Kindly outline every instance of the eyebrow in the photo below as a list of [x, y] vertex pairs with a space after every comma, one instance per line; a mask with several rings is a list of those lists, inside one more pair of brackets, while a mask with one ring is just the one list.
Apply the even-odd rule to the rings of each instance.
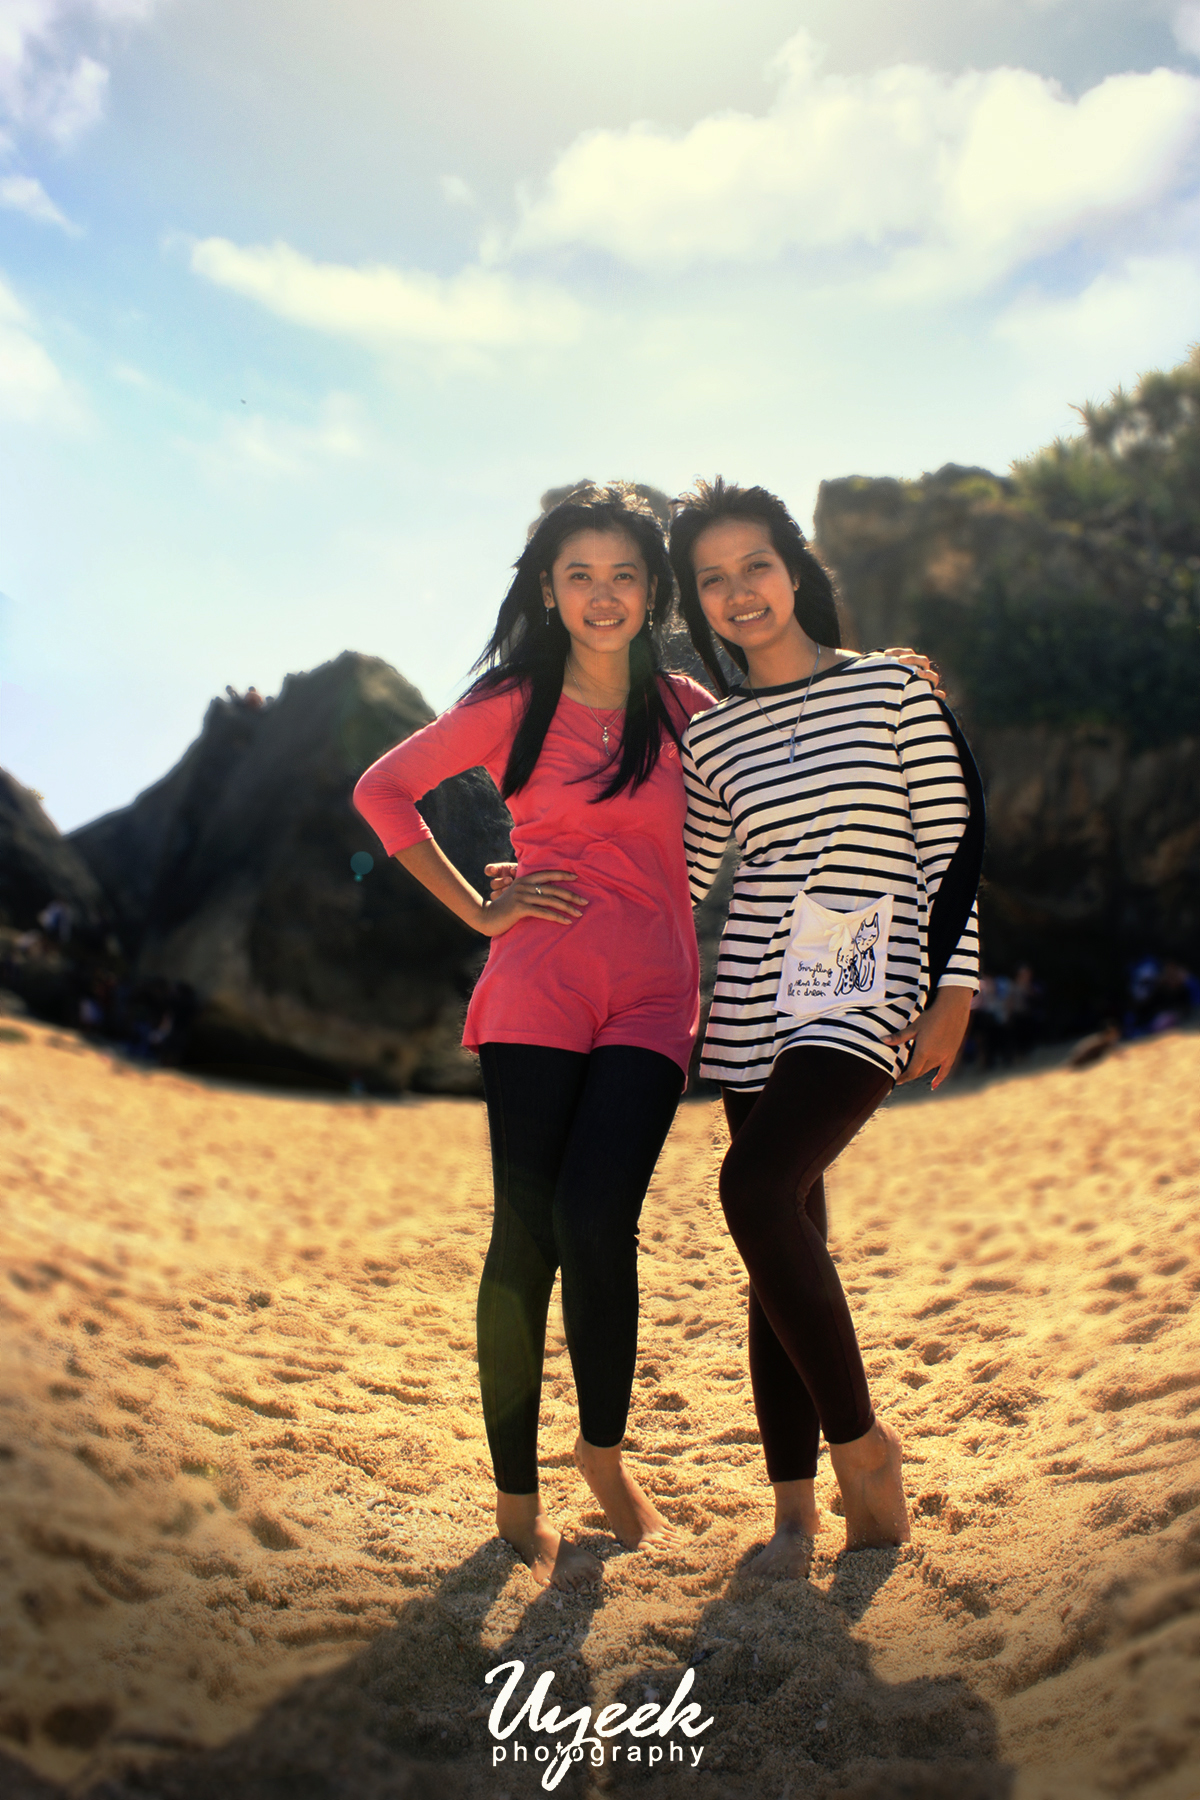
[[[774, 547], [765, 544], [747, 552], [736, 560], [742, 561], [747, 560], [752, 556], [759, 555]], [[698, 565], [695, 572], [699, 575], [720, 568], [719, 564]]]
[[[596, 565], [582, 559], [571, 559], [565, 567], [572, 568], [590, 568]], [[615, 563], [611, 566], [615, 568], [637, 568], [637, 563], [631, 559]]]

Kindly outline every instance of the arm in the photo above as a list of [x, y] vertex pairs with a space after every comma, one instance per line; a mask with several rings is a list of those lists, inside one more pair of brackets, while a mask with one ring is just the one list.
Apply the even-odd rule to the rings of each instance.
[[488, 938], [501, 935], [525, 917], [539, 917], [566, 925], [578, 917], [588, 902], [574, 894], [570, 874], [564, 871], [545, 871], [510, 881], [492, 899], [484, 900], [430, 837], [398, 851], [395, 859], [459, 919]]
[[570, 888], [571, 875], [563, 871], [538, 872], [516, 880], [501, 898], [485, 902], [439, 848], [417, 810], [416, 801], [448, 777], [497, 758], [511, 737], [517, 696], [505, 694], [461, 702], [387, 753], [368, 769], [354, 789], [354, 805], [373, 827], [387, 851], [460, 920], [489, 937], [501, 934], [524, 917], [539, 917], [570, 924], [584, 904]]
[[389, 857], [419, 842], [432, 841], [432, 835], [418, 811], [416, 802], [447, 778], [473, 767], [495, 762], [512, 736], [520, 696], [504, 693], [461, 701], [387, 752], [365, 771], [354, 789], [353, 804], [377, 833]]
[[684, 828], [684, 841], [692, 903], [697, 906], [706, 897], [714, 882], [732, 831], [732, 819], [724, 804], [706, 785], [686, 745], [681, 758], [688, 805]]
[[[917, 679], [907, 683], [901, 698], [897, 740], [899, 758], [906, 777], [915, 847], [932, 913], [943, 881], [967, 828], [971, 805], [961, 762], [947, 718], [929, 690]], [[900, 1081], [907, 1082], [935, 1070], [934, 1087], [938, 1087], [951, 1071], [967, 1028], [972, 993], [978, 988], [978, 936], [977, 905], [972, 894], [969, 912], [950, 951], [932, 999], [916, 1020], [884, 1041], [895, 1046], [913, 1040], [913, 1050]]]

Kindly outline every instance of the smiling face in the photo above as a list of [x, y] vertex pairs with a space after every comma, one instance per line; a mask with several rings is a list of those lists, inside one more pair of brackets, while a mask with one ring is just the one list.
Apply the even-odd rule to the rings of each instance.
[[701, 607], [710, 626], [718, 636], [739, 646], [751, 659], [795, 639], [798, 646], [810, 644], [795, 615], [795, 581], [775, 548], [766, 524], [753, 519], [729, 518], [711, 525], [698, 535], [693, 548], [693, 563]]
[[634, 540], [622, 532], [582, 530], [564, 540], [550, 572], [542, 575], [543, 603], [555, 606], [575, 648], [585, 653], [624, 653], [645, 622], [655, 591], [644, 559]]

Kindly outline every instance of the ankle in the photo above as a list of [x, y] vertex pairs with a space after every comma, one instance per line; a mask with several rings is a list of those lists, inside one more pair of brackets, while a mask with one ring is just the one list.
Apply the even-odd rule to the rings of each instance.
[[496, 1503], [496, 1515], [498, 1526], [503, 1530], [531, 1529], [542, 1513], [540, 1491], [536, 1490], [529, 1494], [512, 1494], [497, 1490]]
[[611, 1446], [600, 1446], [592, 1445], [580, 1435], [576, 1444], [576, 1458], [599, 1470], [616, 1469], [620, 1467], [622, 1459], [622, 1443]]
[[803, 1479], [773, 1483], [775, 1503], [774, 1530], [776, 1534], [797, 1532], [811, 1534], [819, 1510], [815, 1494], [815, 1479]]
[[877, 1418], [865, 1434], [856, 1439], [843, 1443], [830, 1445], [830, 1456], [835, 1470], [840, 1466], [850, 1470], [869, 1472], [885, 1464], [889, 1457], [889, 1441]]

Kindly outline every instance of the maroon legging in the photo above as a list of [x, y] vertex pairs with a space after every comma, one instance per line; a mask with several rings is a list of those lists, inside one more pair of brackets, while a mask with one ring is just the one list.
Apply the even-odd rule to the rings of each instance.
[[825, 1241], [827, 1229], [823, 1174], [893, 1087], [889, 1076], [865, 1060], [835, 1049], [815, 1045], [782, 1052], [763, 1090], [722, 1089], [732, 1141], [720, 1173], [720, 1195], [728, 1226], [750, 1275], [749, 1354], [754, 1401], [771, 1482], [814, 1478], [821, 1431], [832, 1445], [852, 1441], [869, 1430], [874, 1418], [865, 1373], [846, 1298]]

